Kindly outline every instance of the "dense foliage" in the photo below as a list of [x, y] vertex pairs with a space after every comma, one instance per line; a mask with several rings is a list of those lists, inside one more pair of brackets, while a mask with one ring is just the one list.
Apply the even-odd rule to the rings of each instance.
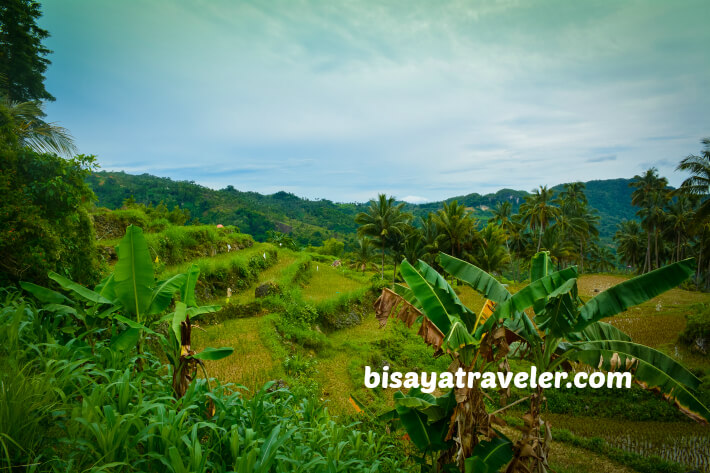
[[40, 154], [28, 148], [0, 147], [0, 159], [4, 163], [0, 169], [0, 284], [6, 284], [20, 280], [46, 281], [48, 271], [55, 271], [85, 283], [97, 282], [99, 271], [93, 226], [87, 209], [95, 197], [84, 181], [93, 166], [94, 158], [89, 156], [81, 156], [68, 160], [49, 154]]
[[[336, 423], [318, 401], [295, 397], [287, 390], [269, 383], [252, 396], [246, 397], [238, 385], [210, 385], [203, 379], [193, 382], [180, 400], [173, 397], [170, 376], [166, 376], [159, 359], [149, 351], [139, 354], [129, 349], [119, 350], [109, 338], [101, 338], [92, 346], [72, 335], [77, 325], [72, 313], [53, 310], [48, 304], [37, 305], [12, 293], [5, 293], [0, 308], [0, 338], [7, 341], [0, 348], [0, 410], [0, 466], [32, 471], [144, 471], [193, 472], [398, 471], [401, 461], [392, 449], [387, 438], [358, 427], [357, 423], [347, 425]], [[137, 359], [142, 360], [143, 371], [135, 371]]]

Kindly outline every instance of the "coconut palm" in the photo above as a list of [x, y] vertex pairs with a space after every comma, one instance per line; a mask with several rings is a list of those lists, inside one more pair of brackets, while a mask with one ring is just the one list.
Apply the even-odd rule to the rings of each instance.
[[[675, 170], [691, 172], [691, 176], [684, 180], [680, 188], [684, 193], [703, 197], [707, 197], [710, 193], [710, 138], [704, 138], [702, 141], [704, 149], [700, 156], [690, 155], [683, 159]], [[696, 212], [696, 221], [700, 223], [710, 218], [710, 199], [706, 198]]]
[[614, 239], [617, 244], [617, 251], [622, 262], [627, 265], [635, 269], [639, 268], [641, 261], [644, 257], [645, 236], [644, 231], [639, 222], [635, 220], [623, 220], [617, 227]]
[[532, 194], [526, 197], [525, 201], [521, 206], [520, 210], [524, 223], [528, 224], [533, 232], [537, 232], [539, 236], [538, 238], [537, 251], [539, 251], [541, 246], [544, 231], [559, 215], [559, 208], [553, 204], [554, 190], [550, 189], [546, 186], [540, 186], [539, 189], [535, 189]]
[[371, 200], [367, 212], [361, 212], [356, 215], [355, 220], [360, 226], [358, 229], [358, 236], [368, 236], [376, 239], [380, 247], [381, 253], [381, 278], [384, 279], [384, 271], [386, 247], [388, 237], [394, 234], [401, 234], [406, 227], [411, 215], [402, 211], [403, 203], [395, 204], [395, 197], [388, 197], [384, 194], [379, 194], [377, 200]]
[[633, 181], [628, 185], [635, 189], [632, 193], [632, 205], [641, 207], [637, 214], [642, 220], [642, 224], [647, 234], [647, 246], [644, 267], [642, 272], [647, 272], [652, 269], [651, 252], [651, 236], [654, 235], [656, 242], [656, 266], [658, 266], [658, 225], [662, 216], [663, 205], [665, 204], [664, 199], [668, 183], [667, 179], [659, 176], [657, 168], [650, 168], [644, 174], [634, 176]]
[[[510, 260], [509, 253], [505, 246], [506, 240], [506, 235], [504, 230], [491, 222], [479, 232], [478, 242], [474, 252], [474, 260], [476, 265], [485, 271], [491, 273], [499, 273]], [[408, 261], [417, 261], [412, 259]]]
[[375, 258], [375, 249], [371, 239], [362, 237], [364, 238], [358, 238], [358, 246], [352, 254], [351, 261], [351, 267], [359, 271], [365, 272], [365, 271]]
[[435, 219], [434, 214], [430, 212], [426, 218], [419, 217], [419, 231], [423, 241], [425, 255], [421, 258], [429, 264], [435, 264], [435, 261], [444, 244], [445, 236], [439, 232]]
[[467, 246], [471, 246], [473, 239], [475, 239], [475, 221], [470, 212], [464, 205], [459, 205], [455, 199], [449, 203], [444, 203], [443, 208], [436, 213], [433, 218], [440, 232], [444, 236], [443, 241], [450, 250], [452, 255], [458, 257], [463, 257]]
[[45, 115], [40, 102], [14, 102], [3, 93], [0, 97], [0, 142], [7, 144], [28, 147], [39, 153], [54, 153], [68, 157], [74, 154], [77, 150], [70, 133], [64, 128], [55, 123], [47, 122], [43, 119]]
[[691, 229], [695, 219], [695, 214], [692, 195], [681, 193], [673, 203], [669, 206], [665, 216], [666, 224], [666, 228], [674, 242], [674, 249], [672, 257], [672, 261], [679, 261], [682, 257], [682, 250], [685, 243], [691, 233]]

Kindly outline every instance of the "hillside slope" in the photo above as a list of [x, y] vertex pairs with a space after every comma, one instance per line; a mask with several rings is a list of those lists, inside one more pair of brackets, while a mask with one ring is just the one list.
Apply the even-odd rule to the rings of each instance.
[[[157, 205], [162, 202], [171, 209], [176, 205], [189, 210], [193, 218], [205, 223], [235, 225], [258, 240], [263, 240], [268, 230], [290, 231], [301, 245], [319, 244], [326, 238], [354, 234], [357, 228], [354, 219], [355, 215], [366, 208], [366, 203], [337, 203], [327, 200], [309, 200], [284, 191], [269, 195], [240, 191], [231, 186], [220, 190], [213, 190], [190, 181], [176, 181], [147, 174], [133, 175], [122, 172], [111, 172], [101, 171], [89, 177], [88, 182], [98, 197], [98, 205], [113, 209], [119, 208], [125, 199], [132, 197], [139, 203]], [[586, 182], [589, 204], [598, 210], [601, 218], [600, 231], [602, 238], [611, 238], [620, 220], [634, 218], [634, 209], [631, 205], [630, 179], [612, 179]], [[456, 200], [473, 209], [476, 217], [486, 220], [492, 215], [490, 210], [502, 201], [511, 200], [515, 212], [529, 192], [502, 188], [499, 192], [483, 195], [475, 193], [449, 198], [446, 202]], [[407, 203], [405, 208], [416, 216], [422, 216], [441, 208], [443, 201], [416, 205]], [[553, 188], [560, 191], [562, 185]]]

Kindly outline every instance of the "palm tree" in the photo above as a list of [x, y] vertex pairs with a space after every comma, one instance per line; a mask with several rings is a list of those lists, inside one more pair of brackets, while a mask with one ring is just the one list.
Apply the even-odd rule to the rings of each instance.
[[638, 221], [634, 220], [623, 220], [618, 226], [614, 238], [617, 244], [617, 251], [622, 262], [627, 265], [635, 269], [640, 269], [639, 264], [644, 256], [644, 231]]
[[543, 233], [546, 227], [559, 216], [559, 208], [553, 205], [554, 190], [550, 189], [546, 186], [540, 186], [540, 188], [534, 190], [532, 194], [526, 197], [525, 201], [521, 206], [520, 211], [523, 217], [523, 222], [529, 225], [533, 232], [537, 231], [539, 233], [537, 251], [539, 251], [541, 246]]
[[[704, 149], [700, 156], [690, 155], [683, 159], [675, 170], [686, 171], [691, 173], [690, 177], [683, 181], [680, 188], [684, 193], [703, 197], [707, 197], [710, 193], [710, 138], [704, 138], [702, 141]], [[699, 224], [705, 221], [710, 217], [710, 199], [706, 198], [696, 212], [696, 220]]]
[[510, 261], [509, 251], [505, 248], [506, 236], [505, 231], [500, 227], [492, 223], [487, 223], [489, 224], [480, 231], [475, 253], [475, 262], [478, 267], [489, 273], [493, 272], [498, 273]]
[[445, 236], [439, 232], [434, 215], [431, 211], [426, 218], [419, 218], [420, 232], [424, 246], [424, 254], [423, 258], [429, 265], [434, 265], [437, 257], [444, 244]]
[[402, 234], [411, 215], [407, 213], [402, 212], [403, 203], [395, 205], [395, 197], [388, 197], [384, 194], [379, 194], [377, 200], [371, 200], [367, 212], [358, 213], [355, 218], [355, 222], [359, 224], [358, 233], [359, 236], [368, 236], [376, 239], [380, 245], [382, 266], [381, 269], [381, 278], [384, 279], [385, 252], [388, 237], [393, 234]]
[[694, 207], [691, 195], [681, 193], [675, 201], [670, 205], [666, 214], [667, 229], [671, 232], [675, 243], [675, 247], [672, 258], [672, 262], [679, 261], [682, 259], [682, 251], [683, 245], [691, 232], [691, 228], [695, 217]]
[[439, 230], [444, 236], [443, 240], [448, 246], [452, 255], [460, 258], [464, 256], [464, 245], [468, 244], [470, 245], [475, 237], [475, 222], [470, 211], [463, 205], [459, 205], [455, 199], [449, 203], [444, 203], [443, 208], [436, 213], [433, 218]]
[[39, 153], [54, 153], [68, 157], [74, 154], [77, 150], [72, 137], [66, 129], [54, 123], [50, 123], [43, 120], [44, 114], [41, 103], [33, 101], [29, 102], [16, 102], [9, 99], [6, 94], [0, 94], [0, 143], [13, 144], [23, 147], [28, 147]]
[[367, 238], [358, 238], [358, 246], [353, 253], [350, 266], [359, 271], [365, 272], [368, 266], [375, 259], [375, 250], [371, 239]]
[[658, 260], [658, 238], [657, 230], [660, 217], [662, 213], [662, 206], [659, 207], [663, 200], [662, 194], [664, 195], [668, 182], [666, 178], [659, 177], [657, 168], [650, 168], [644, 174], [634, 176], [633, 181], [628, 185], [636, 189], [632, 193], [632, 205], [640, 207], [637, 215], [642, 218], [642, 223], [647, 234], [647, 246], [646, 255], [643, 272], [647, 272], [652, 269], [651, 256], [651, 235], [654, 234], [656, 238], [656, 255]]

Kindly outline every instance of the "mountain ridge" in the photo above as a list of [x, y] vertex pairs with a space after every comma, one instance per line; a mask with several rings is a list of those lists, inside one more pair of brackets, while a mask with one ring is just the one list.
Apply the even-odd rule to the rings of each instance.
[[[357, 226], [354, 221], [354, 215], [366, 209], [368, 203], [338, 203], [325, 199], [310, 200], [285, 191], [267, 194], [250, 191], [239, 191], [231, 185], [216, 191], [191, 181], [181, 181], [151, 175], [146, 173], [138, 175], [112, 171], [100, 171], [92, 174], [87, 181], [98, 197], [98, 205], [112, 209], [120, 208], [125, 200], [132, 197], [138, 202], [148, 205], [158, 205], [161, 201], [170, 208], [177, 206], [188, 209], [193, 217], [204, 223], [235, 224], [258, 239], [264, 239], [268, 230], [291, 231], [301, 244], [315, 244], [328, 237], [342, 237], [355, 233]], [[635, 211], [631, 204], [631, 190], [628, 185], [631, 179], [618, 178], [603, 180], [594, 180], [585, 182], [587, 196], [590, 206], [598, 210], [601, 218], [600, 233], [602, 239], [609, 240], [621, 220], [635, 218]], [[443, 203], [455, 200], [473, 209], [475, 217], [486, 220], [492, 216], [491, 209], [501, 201], [511, 200], [515, 212], [530, 192], [505, 188], [494, 193], [480, 194], [475, 192], [438, 201], [419, 204], [404, 203], [406, 210], [423, 218], [428, 212], [438, 210]], [[552, 188], [558, 192], [565, 185], [560, 183]]]

